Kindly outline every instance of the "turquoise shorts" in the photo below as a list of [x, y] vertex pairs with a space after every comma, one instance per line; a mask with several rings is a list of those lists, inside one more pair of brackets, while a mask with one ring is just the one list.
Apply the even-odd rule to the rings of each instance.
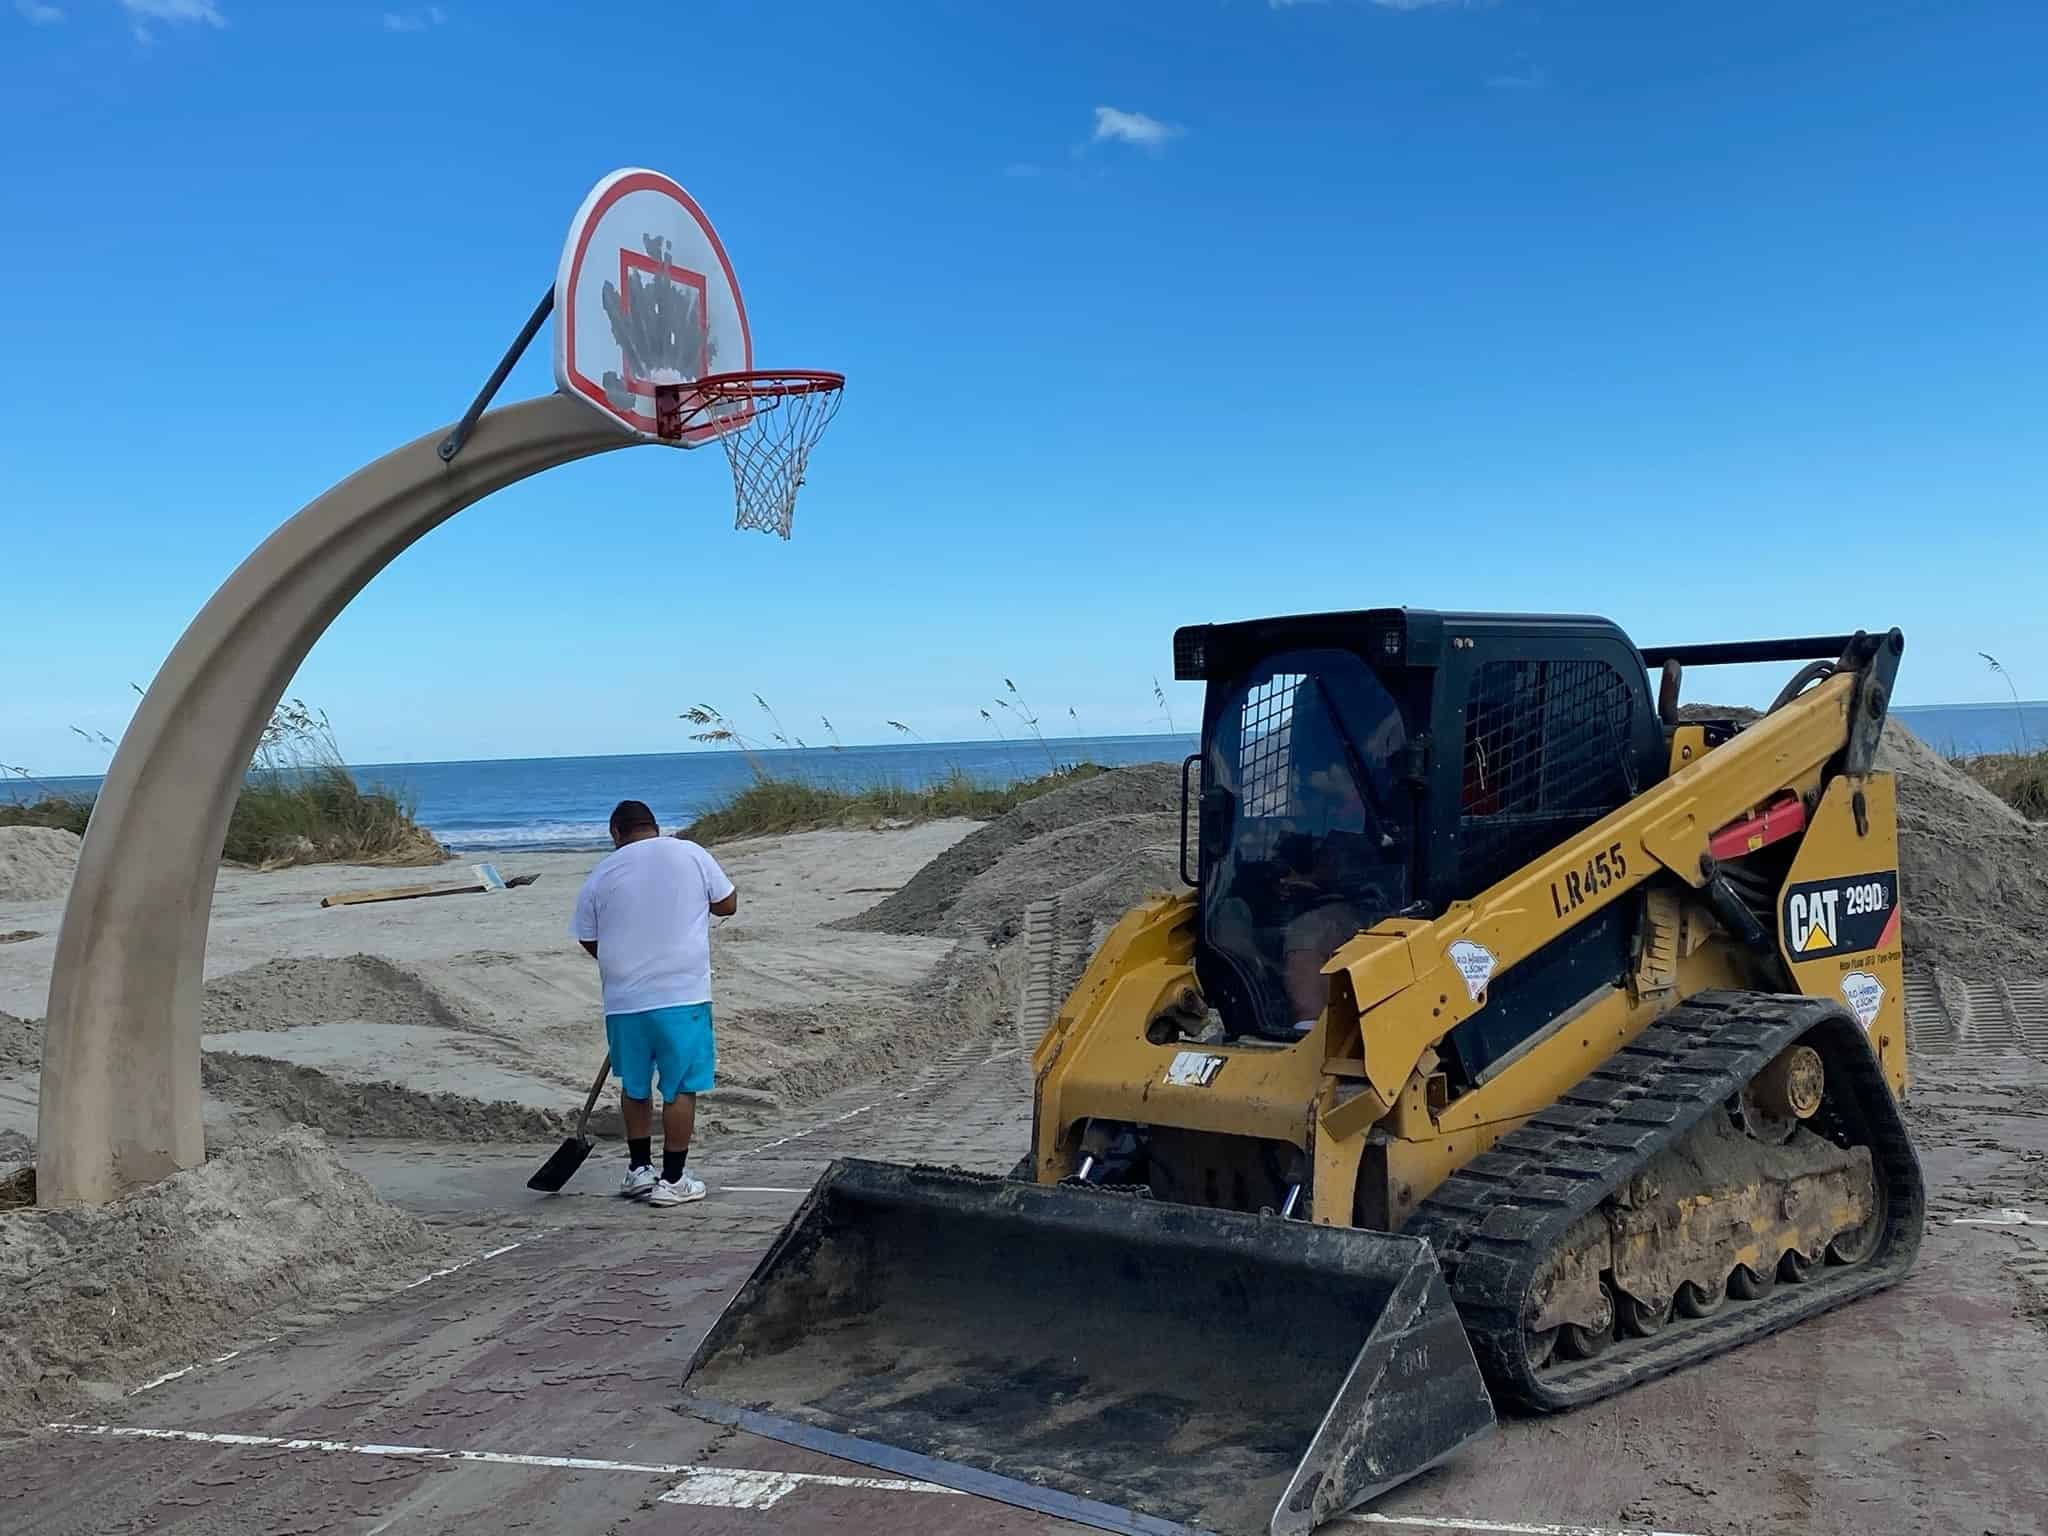
[[606, 1031], [613, 1072], [627, 1097], [639, 1100], [650, 1099], [657, 1066], [664, 1102], [682, 1095], [709, 1092], [714, 1084], [715, 1054], [710, 1003], [606, 1015]]

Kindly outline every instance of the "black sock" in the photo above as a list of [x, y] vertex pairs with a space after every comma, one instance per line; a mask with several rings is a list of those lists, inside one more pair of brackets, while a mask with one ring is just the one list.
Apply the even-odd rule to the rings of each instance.
[[633, 1169], [651, 1166], [651, 1136], [628, 1137], [629, 1167]]
[[663, 1177], [665, 1181], [673, 1184], [679, 1179], [685, 1168], [687, 1157], [687, 1148], [677, 1151], [664, 1147], [664, 1166]]

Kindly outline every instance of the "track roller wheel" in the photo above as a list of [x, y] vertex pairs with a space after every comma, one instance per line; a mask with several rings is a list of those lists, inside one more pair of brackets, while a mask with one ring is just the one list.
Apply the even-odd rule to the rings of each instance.
[[1727, 1298], [1726, 1286], [1703, 1287], [1687, 1280], [1679, 1285], [1675, 1300], [1675, 1309], [1680, 1316], [1690, 1319], [1702, 1319], [1712, 1316], [1721, 1310]]
[[1726, 1293], [1738, 1301], [1752, 1301], [1759, 1300], [1770, 1294], [1775, 1287], [1777, 1275], [1776, 1265], [1760, 1272], [1739, 1263], [1730, 1274]]
[[1819, 1260], [1809, 1258], [1795, 1249], [1787, 1251], [1781, 1258], [1777, 1271], [1777, 1278], [1786, 1283], [1796, 1285], [1805, 1283], [1820, 1266]]
[[1842, 1266], [1853, 1266], [1863, 1263], [1877, 1250], [1885, 1233], [1888, 1216], [1888, 1198], [1884, 1184], [1880, 1182], [1874, 1186], [1874, 1201], [1871, 1215], [1862, 1226], [1838, 1236], [1826, 1246], [1825, 1256], [1828, 1262]]
[[1525, 1350], [1532, 1368], [1539, 1371], [1550, 1365], [1555, 1356], [1561, 1329], [1554, 1328], [1547, 1330], [1525, 1332]]
[[1614, 1328], [1616, 1312], [1615, 1293], [1604, 1279], [1601, 1285], [1601, 1296], [1606, 1316], [1605, 1327], [1564, 1323], [1557, 1330], [1556, 1354], [1570, 1360], [1590, 1360], [1602, 1354], [1615, 1340]]
[[1651, 1304], [1622, 1291], [1618, 1296], [1617, 1309], [1620, 1329], [1625, 1337], [1648, 1338], [1660, 1333], [1672, 1318], [1674, 1305], [1673, 1300], [1667, 1297], [1659, 1304]]

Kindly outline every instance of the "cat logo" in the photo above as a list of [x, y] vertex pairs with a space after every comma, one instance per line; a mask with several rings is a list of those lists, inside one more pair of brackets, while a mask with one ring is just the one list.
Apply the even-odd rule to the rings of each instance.
[[1795, 964], [1845, 954], [1860, 954], [1889, 947], [1896, 942], [1899, 930], [1898, 879], [1895, 869], [1792, 884], [1786, 891], [1780, 907], [1780, 934], [1786, 957]]
[[1807, 892], [1796, 891], [1787, 899], [1787, 946], [1795, 953], [1826, 952], [1838, 947], [1839, 924], [1838, 909], [1840, 894], [1835, 888]]

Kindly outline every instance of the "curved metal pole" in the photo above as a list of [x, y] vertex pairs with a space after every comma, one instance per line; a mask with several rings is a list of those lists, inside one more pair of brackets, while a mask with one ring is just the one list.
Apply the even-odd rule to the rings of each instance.
[[210, 908], [229, 818], [263, 729], [310, 647], [369, 580], [424, 534], [489, 493], [552, 467], [638, 442], [567, 397], [549, 395], [488, 413], [454, 464], [438, 456], [443, 427], [368, 465], [305, 507], [251, 554], [202, 609], [165, 661], [120, 743], [91, 817], [58, 938], [45, 1027], [38, 1136], [37, 1192], [43, 1206], [92, 1204], [204, 1161], [200, 1087], [201, 994]]

